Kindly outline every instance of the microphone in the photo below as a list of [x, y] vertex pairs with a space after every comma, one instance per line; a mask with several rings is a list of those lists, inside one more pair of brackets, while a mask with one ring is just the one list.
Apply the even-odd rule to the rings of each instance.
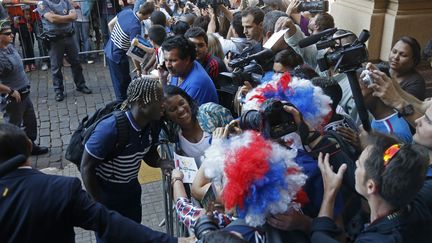
[[248, 56], [244, 58], [235, 59], [230, 62], [229, 62], [228, 66], [232, 68], [241, 67], [239, 66], [244, 66], [249, 63], [253, 60], [267, 60], [273, 58], [274, 54], [272, 50], [270, 49], [263, 49], [263, 50], [259, 52]]
[[0, 178], [4, 176], [17, 168], [25, 162], [27, 158], [24, 155], [20, 154], [16, 156], [1, 163], [0, 164]]
[[326, 37], [334, 34], [337, 30], [337, 28], [331, 28], [310, 36], [299, 41], [298, 44], [300, 48], [304, 48], [306, 47], [314, 44]]

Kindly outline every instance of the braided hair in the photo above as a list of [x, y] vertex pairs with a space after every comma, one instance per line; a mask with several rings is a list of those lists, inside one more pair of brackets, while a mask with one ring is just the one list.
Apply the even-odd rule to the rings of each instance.
[[146, 105], [154, 101], [160, 101], [161, 98], [157, 91], [158, 91], [160, 83], [158, 80], [145, 77], [136, 77], [129, 85], [127, 91], [127, 98], [121, 107], [123, 111], [127, 107], [129, 107], [133, 103], [140, 100]]

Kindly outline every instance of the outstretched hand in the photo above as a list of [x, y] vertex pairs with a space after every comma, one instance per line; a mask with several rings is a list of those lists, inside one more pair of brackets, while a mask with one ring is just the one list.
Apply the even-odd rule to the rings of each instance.
[[324, 188], [324, 197], [329, 196], [335, 196], [336, 194], [339, 190], [341, 186], [343, 178], [343, 176], [347, 168], [347, 164], [342, 164], [339, 168], [336, 174], [335, 172], [334, 172], [332, 167], [329, 163], [329, 159], [330, 155], [328, 153], [324, 156], [321, 152], [318, 157], [318, 166], [321, 172]]

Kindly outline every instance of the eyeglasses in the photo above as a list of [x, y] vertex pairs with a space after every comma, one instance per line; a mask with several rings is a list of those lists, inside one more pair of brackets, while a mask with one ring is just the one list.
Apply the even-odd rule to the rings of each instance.
[[1, 35], [9, 36], [13, 33], [11, 32], [4, 32], [6, 33], [1, 33]]

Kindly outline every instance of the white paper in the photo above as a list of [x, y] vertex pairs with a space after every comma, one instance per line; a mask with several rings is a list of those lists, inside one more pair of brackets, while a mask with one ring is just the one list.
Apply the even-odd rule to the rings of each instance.
[[289, 29], [282, 29], [284, 30], [280, 30], [277, 32], [272, 34], [272, 35], [266, 42], [263, 46], [263, 47], [268, 49], [272, 49], [275, 44], [280, 40]]
[[186, 183], [192, 183], [194, 180], [198, 170], [195, 160], [193, 157], [188, 157], [179, 155], [174, 152], [174, 157], [175, 167], [182, 171], [184, 175], [183, 182]]

